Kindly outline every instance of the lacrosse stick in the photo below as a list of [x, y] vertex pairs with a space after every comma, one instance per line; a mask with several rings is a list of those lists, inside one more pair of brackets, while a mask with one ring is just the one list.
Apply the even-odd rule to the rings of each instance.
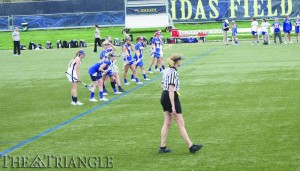
[[79, 80], [71, 75], [67, 72], [65, 72], [66, 74], [70, 76], [78, 82], [80, 82], [88, 91], [92, 92], [93, 87], [92, 86], [85, 83]]

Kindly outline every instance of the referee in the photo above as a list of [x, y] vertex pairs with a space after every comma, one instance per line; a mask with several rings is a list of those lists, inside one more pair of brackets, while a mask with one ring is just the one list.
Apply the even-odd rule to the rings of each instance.
[[160, 146], [159, 153], [168, 153], [172, 152], [172, 150], [166, 147], [166, 143], [168, 131], [172, 121], [172, 118], [175, 118], [176, 121], [179, 129], [180, 134], [184, 140], [188, 145], [190, 153], [194, 153], [202, 148], [203, 145], [200, 144], [198, 145], [193, 144], [190, 139], [185, 128], [184, 121], [182, 114], [181, 105], [179, 99], [179, 95], [180, 83], [178, 75], [177, 68], [180, 67], [181, 61], [183, 59], [180, 55], [176, 54], [172, 54], [170, 58], [168, 60], [169, 68], [165, 70], [163, 77], [162, 84], [163, 91], [162, 93], [161, 100], [161, 104], [163, 108], [164, 114], [164, 123], [161, 132], [161, 142]]

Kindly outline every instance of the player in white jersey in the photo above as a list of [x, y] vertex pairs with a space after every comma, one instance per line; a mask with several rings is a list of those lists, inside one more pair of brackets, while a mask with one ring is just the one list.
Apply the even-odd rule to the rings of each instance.
[[265, 18], [264, 20], [263, 18], [261, 25], [261, 29], [264, 42], [263, 44], [266, 45], [270, 44], [269, 43], [269, 37], [268, 30], [270, 26], [270, 25]]
[[69, 81], [72, 84], [71, 91], [72, 100], [71, 105], [75, 105], [74, 106], [78, 105], [82, 105], [84, 104], [77, 100], [77, 83], [80, 82], [80, 76], [79, 67], [81, 63], [81, 60], [85, 57], [85, 53], [84, 50], [79, 50], [76, 54], [76, 55], [70, 62], [67, 70], [66, 75]]
[[256, 18], [252, 18], [251, 27], [252, 41], [252, 45], [254, 45], [254, 40], [256, 39], [258, 45], [259, 45], [258, 32], [258, 27], [259, 25], [257, 21], [256, 22]]

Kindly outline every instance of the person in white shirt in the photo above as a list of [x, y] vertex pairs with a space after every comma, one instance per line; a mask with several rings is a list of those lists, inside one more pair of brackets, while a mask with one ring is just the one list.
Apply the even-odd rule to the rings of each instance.
[[252, 18], [251, 27], [252, 41], [252, 45], [254, 45], [254, 40], [256, 39], [258, 45], [259, 45], [258, 32], [258, 25], [259, 25], [257, 21], [256, 22], [256, 18]]
[[20, 35], [18, 27], [15, 27], [15, 29], [13, 33], [12, 32], [12, 36], [14, 44], [14, 56], [16, 56], [18, 52], [18, 55], [20, 55]]
[[264, 42], [263, 44], [266, 45], [270, 44], [269, 43], [269, 37], [268, 30], [270, 26], [270, 25], [266, 19], [263, 19], [261, 25], [261, 29]]
[[101, 39], [99, 27], [98, 25], [95, 25], [95, 32], [94, 39], [95, 37], [94, 46], [94, 52], [97, 52], [97, 45], [101, 47]]

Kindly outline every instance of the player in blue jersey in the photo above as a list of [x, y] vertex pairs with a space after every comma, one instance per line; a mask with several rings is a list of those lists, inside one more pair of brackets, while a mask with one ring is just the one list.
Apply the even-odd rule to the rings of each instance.
[[281, 44], [282, 44], [281, 31], [280, 29], [281, 23], [280, 23], [278, 18], [275, 18], [275, 21], [272, 25], [272, 26], [274, 30], [274, 44], [276, 44], [276, 39], [278, 36], [280, 43]]
[[132, 70], [132, 74], [133, 74], [136, 81], [136, 84], [144, 84], [141, 82], [139, 82], [139, 80], [137, 76], [136, 71], [135, 61], [131, 54], [131, 52], [133, 49], [131, 43], [131, 39], [130, 37], [126, 37], [125, 40], [125, 42], [122, 48], [122, 52], [124, 69], [123, 77], [124, 79], [124, 83], [125, 85], [129, 85], [130, 83], [128, 82], [126, 76], [127, 78], [128, 69], [130, 68]]
[[[113, 68], [114, 64], [115, 66], [116, 58], [116, 54], [112, 52], [111, 51], [108, 55], [108, 58], [104, 60], [104, 63], [107, 63], [108, 67], [106, 74], [102, 74], [102, 80], [104, 85], [107, 79], [108, 76], [110, 78], [110, 82], [112, 89], [113, 87], [114, 94], [120, 94], [123, 92], [117, 91], [116, 86], [117, 82], [116, 84], [115, 74]], [[122, 86], [118, 84], [119, 88], [119, 90], [123, 88], [120, 87]], [[105, 86], [103, 86], [103, 91], [105, 91]]]
[[[137, 42], [135, 46], [135, 53], [134, 57], [136, 65], [136, 70], [138, 66], [139, 67], [141, 68], [142, 75], [143, 73], [144, 80], [151, 80], [147, 78], [144, 67], [143, 56], [143, 52], [144, 48], [146, 45], [144, 43], [144, 38], [140, 36], [136, 39]], [[134, 75], [131, 75], [131, 79], [134, 80]]]
[[288, 38], [288, 43], [293, 43], [291, 40], [290, 34], [292, 30], [292, 24], [290, 20], [289, 16], [286, 16], [284, 21], [283, 24], [283, 29], [285, 36], [285, 42], [283, 43], [287, 44], [287, 40]]
[[[119, 79], [118, 75], [112, 71], [112, 69], [111, 68], [107, 75], [103, 76], [102, 75], [103, 83], [103, 89], [104, 95], [108, 95], [108, 92], [105, 85], [106, 85], [107, 76], [108, 77], [110, 78], [111, 85], [113, 89], [115, 94], [119, 94], [124, 91], [121, 87], [121, 85], [119, 81], [118, 81]], [[100, 54], [100, 61], [105, 60], [107, 59], [108, 55], [112, 53], [115, 54], [112, 52], [116, 51], [116, 47], [110, 43], [111, 42], [107, 39], [102, 43], [103, 47], [103, 49]], [[119, 91], [116, 91], [115, 87], [116, 81], [119, 88]], [[117, 78], [118, 80], [116, 80]], [[117, 77], [114, 77], [115, 76]]]
[[160, 71], [161, 73], [164, 69], [165, 70], [164, 62], [163, 57], [163, 49], [164, 39], [161, 33], [161, 30], [158, 30], [160, 34], [159, 39], [160, 37], [161, 42], [160, 49], [160, 62], [161, 64]]
[[74, 106], [78, 105], [82, 105], [84, 104], [77, 100], [77, 83], [80, 82], [80, 76], [79, 67], [81, 63], [81, 61], [85, 56], [85, 51], [83, 50], [79, 50], [76, 54], [74, 58], [70, 61], [66, 74], [67, 77], [69, 81], [72, 84], [71, 93], [72, 100], [71, 105], [75, 105]]
[[92, 91], [90, 95], [90, 100], [91, 102], [95, 102], [99, 101], [95, 99], [94, 96], [94, 92], [97, 86], [99, 89], [100, 102], [101, 101], [108, 101], [108, 99], [104, 97], [103, 90], [103, 82], [102, 78], [103, 74], [105, 76], [109, 71], [109, 67], [111, 66], [113, 58], [115, 57], [108, 55], [108, 59], [94, 64], [89, 68], [88, 73], [89, 73], [91, 78], [93, 82], [93, 86]]
[[152, 57], [148, 71], [150, 73], [154, 73], [151, 70], [154, 63], [155, 59], [157, 60], [157, 64], [158, 66], [162, 66], [161, 63], [161, 39], [159, 38], [161, 34], [159, 33], [161, 32], [156, 32], [155, 35], [156, 36], [152, 38], [151, 45], [152, 46], [151, 53], [151, 57]]
[[158, 61], [157, 59], [156, 61], [155, 69], [154, 71], [158, 72], [162, 72], [165, 68], [163, 58], [163, 46], [164, 42], [163, 39], [164, 39], [162, 35], [161, 30], [157, 30], [154, 35], [153, 37], [155, 37], [156, 33], [159, 33], [160, 45], [160, 63], [161, 67], [158, 69], [159, 66]]
[[231, 25], [232, 30], [232, 34], [233, 40], [234, 45], [238, 45], [238, 40], [237, 36], [238, 34], [237, 29], [237, 25], [235, 21], [232, 21], [232, 27]]
[[296, 40], [299, 44], [299, 38], [300, 24], [300, 16], [298, 15], [295, 20], [294, 22], [295, 28]]
[[115, 51], [116, 51], [116, 47], [111, 44], [108, 40], [105, 40], [102, 44], [102, 51], [100, 53], [100, 59], [101, 61], [105, 59], [103, 58], [107, 58], [107, 55], [112, 52]]

